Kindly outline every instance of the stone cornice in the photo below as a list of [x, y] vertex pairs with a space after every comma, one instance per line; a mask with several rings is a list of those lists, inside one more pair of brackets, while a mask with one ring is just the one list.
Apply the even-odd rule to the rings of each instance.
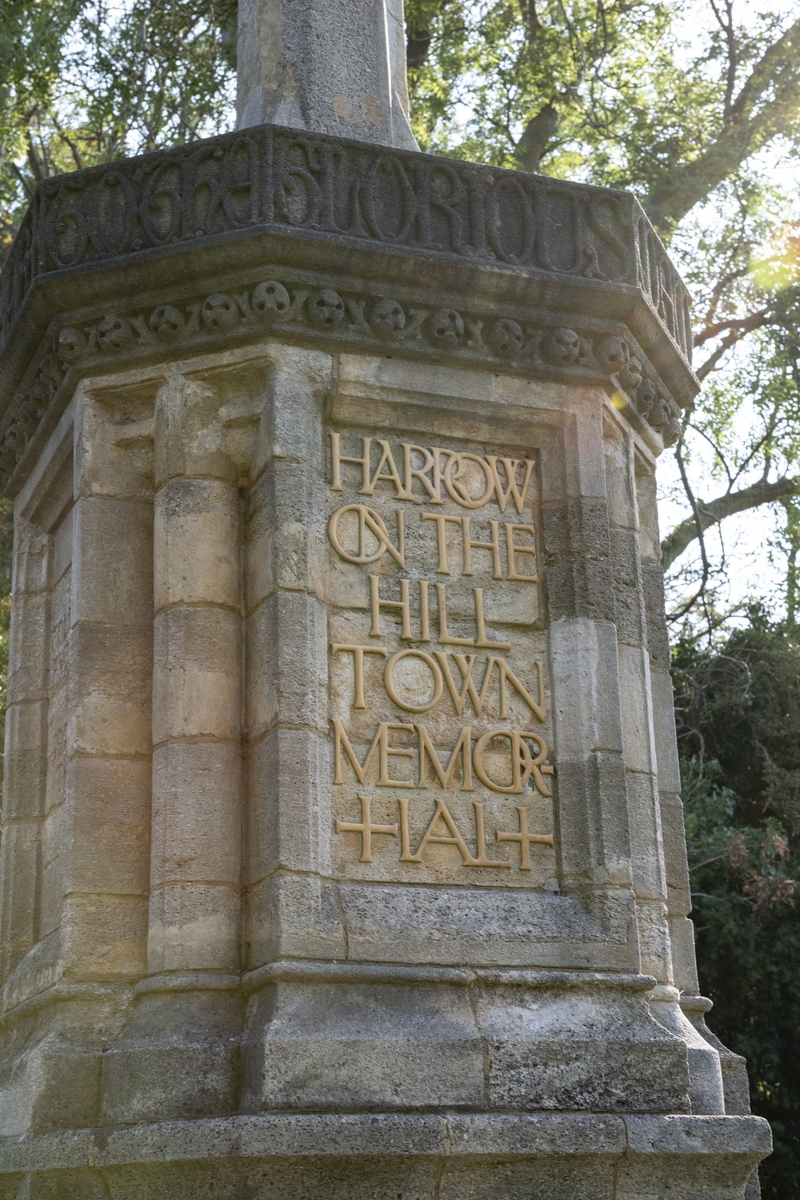
[[0, 481], [14, 493], [27, 472], [33, 444], [51, 427], [77, 375], [108, 370], [110, 358], [127, 363], [275, 334], [295, 340], [471, 363], [580, 382], [603, 382], [624, 394], [634, 421], [644, 419], [667, 443], [677, 435], [677, 407], [690, 401], [698, 388], [690, 363], [689, 295], [635, 199], [627, 193], [267, 126], [50, 179], [39, 187], [0, 278]]

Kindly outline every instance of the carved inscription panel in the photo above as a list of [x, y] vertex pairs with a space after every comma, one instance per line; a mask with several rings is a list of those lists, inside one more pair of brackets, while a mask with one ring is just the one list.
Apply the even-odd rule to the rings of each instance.
[[330, 736], [333, 779], [334, 863], [338, 875], [356, 879], [555, 888], [553, 797], [555, 774], [537, 571], [537, 461], [516, 451], [421, 444], [352, 430], [328, 431], [328, 492]]

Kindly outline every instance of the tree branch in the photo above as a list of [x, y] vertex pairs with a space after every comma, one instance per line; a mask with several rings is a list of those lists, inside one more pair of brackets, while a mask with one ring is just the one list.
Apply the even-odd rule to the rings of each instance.
[[450, 0], [434, 0], [433, 4], [424, 5], [425, 10], [424, 14], [408, 14], [406, 25], [406, 52], [407, 66], [412, 69], [422, 67], [427, 61], [434, 34], [434, 24], [437, 17], [441, 15], [449, 4]]
[[705, 546], [704, 531], [699, 505], [689, 482], [682, 453], [682, 440], [679, 441], [675, 449], [675, 456], [679, 469], [683, 485], [693, 513], [692, 522], [694, 529], [694, 536], [699, 539], [701, 556], [703, 566], [702, 577], [698, 591], [677, 611], [669, 615], [667, 620], [671, 623], [684, 617], [690, 610], [698, 599], [702, 599], [708, 618], [708, 610], [705, 601], [705, 589], [709, 578], [710, 568]]
[[697, 378], [702, 382], [715, 368], [728, 349], [735, 345], [752, 331], [765, 325], [769, 316], [769, 311], [765, 310], [751, 314], [746, 318], [726, 323], [720, 323], [719, 327], [713, 332], [706, 335], [701, 334], [697, 336], [695, 344], [701, 344], [706, 340], [706, 336], [711, 337], [725, 328], [729, 328], [729, 332], [710, 355], [696, 371]]
[[724, 0], [725, 6], [725, 15], [723, 16], [715, 0], [710, 0], [711, 7], [715, 17], [725, 37], [727, 53], [726, 80], [724, 112], [726, 119], [731, 110], [733, 94], [735, 84], [738, 56], [733, 17], [733, 0]]
[[694, 339], [694, 345], [698, 346], [726, 331], [743, 334], [765, 325], [769, 310], [765, 308], [754, 312], [742, 318], [732, 318], [728, 320], [708, 324], [698, 332]]
[[560, 121], [559, 114], [553, 105], [546, 103], [534, 117], [529, 120], [515, 148], [515, 155], [522, 169], [528, 172], [537, 172], [546, 149], [558, 130]]
[[708, 502], [697, 501], [697, 516], [693, 515], [679, 524], [661, 543], [662, 565], [665, 570], [674, 563], [677, 559], [699, 535], [700, 530], [704, 531], [729, 516], [767, 504], [787, 496], [800, 494], [800, 477], [794, 478], [785, 477], [772, 482], [761, 481], [735, 492], [729, 492]]
[[644, 206], [654, 225], [668, 235], [683, 217], [722, 182], [731, 176], [737, 167], [781, 132], [796, 116], [800, 98], [800, 20], [797, 20], [769, 47], [755, 65], [730, 107], [717, 137], [699, 157], [681, 165], [671, 164], [644, 202]]
[[710, 325], [714, 322], [720, 302], [727, 288], [738, 280], [747, 275], [747, 267], [739, 267], [722, 274], [716, 281], [709, 297], [707, 311], [703, 323], [704, 328]]
[[520, 0], [521, 15], [527, 31], [527, 36], [530, 41], [534, 40], [541, 30], [542, 26], [538, 16], [535, 0]]

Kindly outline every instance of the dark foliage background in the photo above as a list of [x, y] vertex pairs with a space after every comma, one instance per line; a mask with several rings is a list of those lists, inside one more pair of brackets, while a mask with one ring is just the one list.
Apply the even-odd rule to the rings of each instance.
[[783, 1200], [800, 1195], [800, 914], [794, 895], [794, 877], [800, 873], [800, 637], [796, 628], [772, 621], [761, 606], [753, 606], [746, 624], [713, 649], [700, 649], [690, 641], [679, 642], [673, 654], [676, 704], [701, 990], [715, 1002], [708, 1022], [724, 1043], [748, 1059], [753, 1110], [772, 1122], [775, 1152], [760, 1168], [764, 1198]]

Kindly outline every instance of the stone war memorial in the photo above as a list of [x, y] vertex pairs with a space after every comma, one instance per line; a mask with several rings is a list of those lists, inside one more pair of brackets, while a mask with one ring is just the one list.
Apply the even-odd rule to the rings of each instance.
[[707, 1030], [695, 966], [656, 518], [655, 461], [680, 434], [679, 412], [695, 395], [687, 292], [636, 201], [625, 193], [419, 154], [408, 123], [401, 0], [240, 0], [239, 127], [223, 136], [49, 179], [39, 186], [0, 281], [0, 471], [15, 506], [16, 542], [0, 874], [0, 1198], [23, 1200], [754, 1200], [770, 1131], [749, 1112], [745, 1065]]

